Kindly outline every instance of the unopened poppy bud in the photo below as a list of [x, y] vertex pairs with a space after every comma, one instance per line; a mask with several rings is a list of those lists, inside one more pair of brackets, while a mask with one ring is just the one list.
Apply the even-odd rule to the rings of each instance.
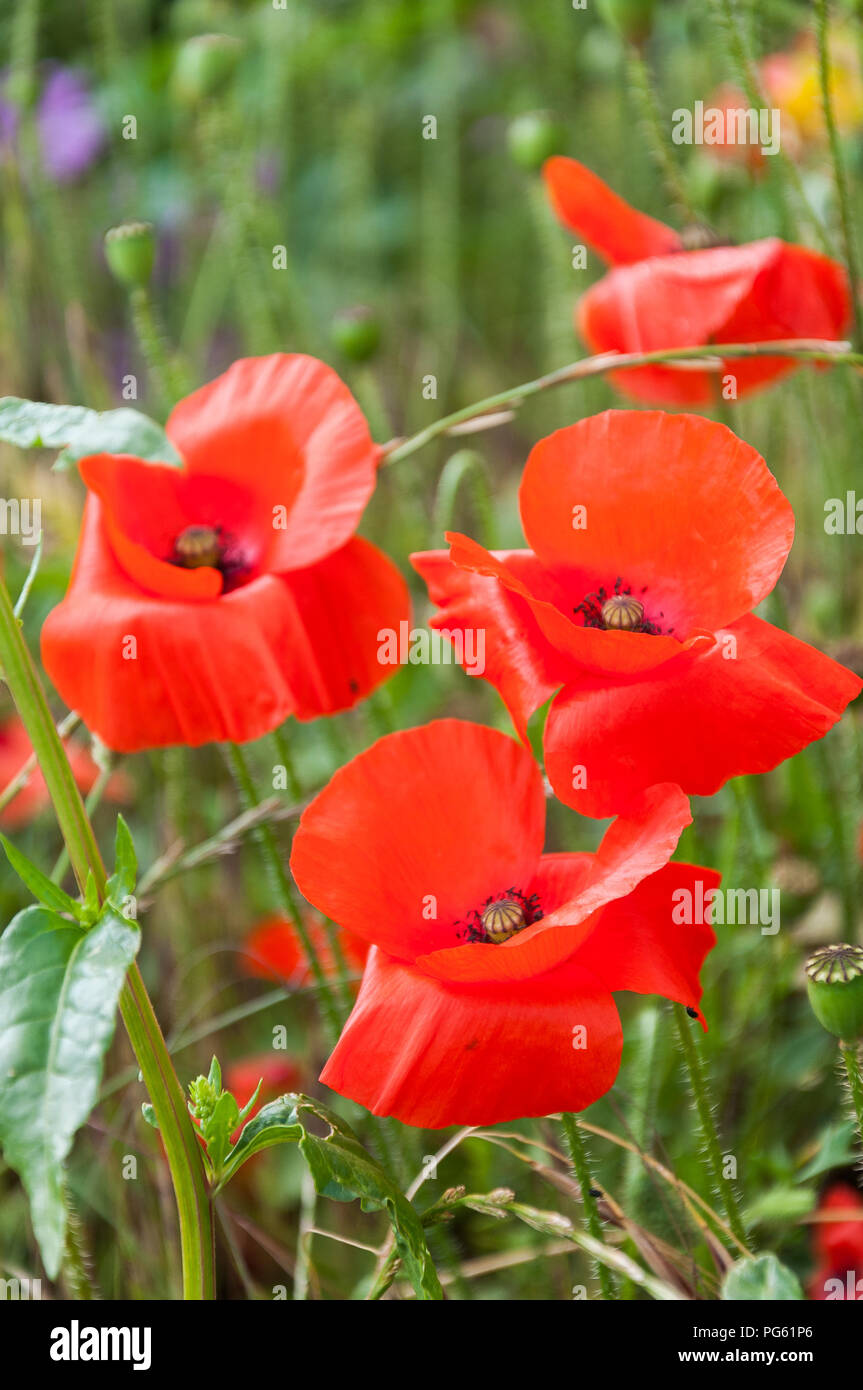
[[503, 942], [522, 929], [526, 924], [524, 912], [520, 904], [515, 899], [505, 898], [489, 904], [481, 914], [482, 926], [489, 940], [497, 944]]
[[179, 100], [190, 106], [215, 94], [226, 85], [233, 75], [238, 64], [242, 48], [241, 40], [222, 34], [207, 34], [188, 39], [178, 50], [172, 78], [173, 89]]
[[372, 357], [380, 344], [381, 332], [379, 320], [373, 309], [366, 306], [357, 306], [338, 312], [331, 322], [331, 335], [334, 345], [348, 358], [357, 362], [365, 361]]
[[155, 238], [152, 224], [145, 222], [126, 222], [112, 228], [105, 234], [104, 243], [106, 262], [116, 280], [129, 288], [142, 288], [147, 286], [151, 277], [155, 253]]
[[218, 529], [202, 525], [190, 525], [176, 537], [174, 544], [173, 562], [185, 568], [217, 567], [221, 554], [221, 538]]
[[605, 629], [616, 630], [633, 631], [639, 628], [643, 621], [644, 613], [644, 606], [630, 594], [614, 594], [603, 603], [601, 610], [601, 617]]
[[636, 45], [644, 43], [649, 37], [652, 30], [656, 0], [599, 0], [599, 9], [606, 22], [627, 40]]
[[528, 170], [538, 170], [548, 158], [561, 152], [565, 144], [565, 134], [560, 124], [545, 112], [530, 112], [515, 118], [508, 127], [507, 142], [510, 156], [517, 165]]
[[806, 963], [807, 990], [812, 1008], [819, 1021], [826, 1030], [844, 1041], [854, 1041], [863, 1037], [863, 947], [844, 943], [822, 948], [815, 952]]

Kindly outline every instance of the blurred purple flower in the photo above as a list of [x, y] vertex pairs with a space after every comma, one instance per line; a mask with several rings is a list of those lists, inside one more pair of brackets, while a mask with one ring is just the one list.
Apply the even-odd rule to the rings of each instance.
[[[55, 66], [49, 70], [38, 100], [35, 114], [42, 165], [47, 175], [57, 183], [64, 184], [73, 181], [86, 171], [100, 153], [106, 141], [105, 126], [83, 77], [73, 69]], [[13, 149], [17, 136], [19, 115], [14, 105], [4, 98], [0, 87], [0, 155]], [[3, 86], [8, 75], [3, 73]]]

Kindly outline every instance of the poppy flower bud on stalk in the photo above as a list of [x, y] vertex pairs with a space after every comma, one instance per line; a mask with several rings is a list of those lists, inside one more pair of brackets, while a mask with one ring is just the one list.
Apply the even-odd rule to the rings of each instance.
[[173, 88], [177, 97], [183, 104], [191, 106], [214, 95], [228, 84], [237, 69], [242, 48], [241, 40], [225, 34], [207, 34], [191, 38], [182, 44], [177, 53], [172, 79]]
[[822, 948], [815, 952], [806, 963], [807, 990], [813, 1011], [824, 1028], [844, 1042], [853, 1042], [863, 1037], [863, 947], [843, 943]]
[[380, 344], [381, 334], [380, 322], [374, 310], [367, 306], [359, 305], [340, 311], [334, 316], [331, 326], [331, 338], [337, 349], [347, 358], [356, 362], [362, 362], [371, 358], [376, 352]]
[[540, 169], [545, 160], [561, 152], [565, 145], [565, 133], [561, 125], [545, 112], [538, 111], [522, 114], [510, 123], [507, 133], [507, 143], [510, 155], [514, 163], [525, 169], [534, 171]]
[[135, 221], [123, 223], [108, 230], [104, 238], [105, 259], [111, 272], [119, 283], [129, 288], [143, 288], [147, 286], [151, 277], [155, 254], [155, 238], [152, 223]]
[[637, 45], [644, 43], [650, 36], [652, 30], [656, 0], [599, 0], [599, 9], [605, 21], [628, 41]]

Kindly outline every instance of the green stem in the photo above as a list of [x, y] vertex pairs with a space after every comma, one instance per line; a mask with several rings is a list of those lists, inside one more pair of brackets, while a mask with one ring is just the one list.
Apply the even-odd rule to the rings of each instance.
[[641, 50], [631, 43], [628, 47], [627, 63], [631, 84], [639, 104], [646, 138], [659, 173], [665, 185], [666, 192], [674, 205], [679, 216], [685, 223], [694, 224], [700, 220], [690, 201], [669, 149], [661, 119], [659, 106], [651, 72]]
[[861, 316], [859, 271], [851, 212], [851, 203], [830, 89], [829, 40], [829, 0], [817, 0], [817, 35], [821, 97], [829, 143], [839, 210], [844, 254], [850, 285], [854, 315], [856, 341], [858, 345], [863, 341], [863, 314]]
[[[288, 913], [302, 946], [304, 954], [317, 988], [331, 1042], [338, 1038], [342, 1021], [330, 986], [305, 923], [289, 876], [285, 869], [271, 825], [265, 822], [256, 828], [254, 833], [280, 905]], [[246, 755], [237, 744], [226, 745], [225, 752], [245, 810], [250, 810], [259, 802]]]
[[843, 1042], [839, 1044], [840, 1053], [842, 1057], [848, 1081], [850, 1095], [857, 1125], [859, 1143], [863, 1146], [863, 1068], [861, 1064], [859, 1044], [855, 1042]]
[[[200, 1151], [181, 1088], [138, 967], [135, 963], [129, 970], [120, 998], [120, 1011], [152, 1103], [167, 1156], [177, 1204], [180, 1227], [184, 1298], [190, 1300], [211, 1299], [215, 1294], [212, 1214]], [[16, 619], [5, 584], [0, 579], [0, 663], [15, 705], [25, 726], [48, 789], [79, 888], [83, 892], [89, 872], [93, 874], [100, 897], [104, 897], [107, 875], [95, 837], [64, 749], [57, 732], [34, 663]]]
[[134, 331], [147, 367], [153, 379], [163, 409], [168, 409], [187, 392], [186, 374], [175, 362], [163, 330], [158, 322], [150, 291], [144, 287], [137, 287], [130, 292], [130, 302]]
[[769, 356], [793, 358], [802, 362], [825, 362], [863, 368], [863, 353], [854, 352], [836, 341], [795, 339], [753, 343], [724, 343], [627, 353], [610, 352], [583, 358], [533, 380], [508, 389], [445, 416], [406, 439], [395, 439], [383, 446], [383, 461], [389, 464], [403, 460], [458, 425], [504, 408], [516, 409], [527, 399], [555, 387], [621, 370], [648, 365], [700, 359], [721, 361]]
[[[603, 1231], [596, 1200], [594, 1195], [586, 1147], [576, 1118], [572, 1113], [564, 1112], [561, 1117], [565, 1136], [582, 1199], [586, 1225], [589, 1233], [596, 1241], [603, 1242]], [[603, 1299], [610, 1302], [616, 1299], [616, 1290], [611, 1273], [604, 1264], [597, 1262], [597, 1273]]]
[[730, 1230], [740, 1244], [746, 1247], [746, 1236], [735, 1191], [724, 1171], [723, 1155], [718, 1131], [713, 1114], [706, 1080], [698, 1051], [693, 1040], [689, 1018], [683, 1006], [675, 1003], [674, 1009], [680, 1040], [684, 1055], [704, 1141], [709, 1161], [725, 1210]]

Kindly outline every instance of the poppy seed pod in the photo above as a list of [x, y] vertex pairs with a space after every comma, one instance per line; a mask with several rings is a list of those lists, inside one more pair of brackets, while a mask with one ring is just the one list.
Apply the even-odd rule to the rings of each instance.
[[366, 306], [356, 306], [339, 312], [334, 316], [331, 326], [331, 335], [333, 343], [344, 356], [353, 361], [358, 362], [366, 361], [373, 356], [379, 347], [381, 336], [380, 323], [373, 309]]
[[515, 118], [509, 126], [507, 133], [508, 150], [514, 163], [527, 170], [539, 170], [547, 159], [561, 152], [564, 142], [564, 133], [561, 126], [547, 112], [530, 112]]
[[607, 23], [631, 43], [640, 44], [649, 39], [653, 26], [656, 0], [599, 0], [600, 13]]
[[238, 64], [242, 46], [240, 40], [225, 34], [207, 34], [188, 39], [178, 50], [172, 78], [174, 91], [181, 102], [190, 106], [213, 95], [226, 85], [233, 75]]
[[108, 230], [103, 238], [106, 262], [114, 278], [121, 284], [130, 288], [142, 288], [147, 286], [151, 277], [155, 254], [155, 242], [154, 229], [151, 223], [135, 221], [120, 224]]
[[863, 1037], [863, 947], [844, 943], [819, 949], [808, 960], [805, 968], [809, 1000], [816, 1017], [826, 1030], [844, 1041], [855, 1041]]

